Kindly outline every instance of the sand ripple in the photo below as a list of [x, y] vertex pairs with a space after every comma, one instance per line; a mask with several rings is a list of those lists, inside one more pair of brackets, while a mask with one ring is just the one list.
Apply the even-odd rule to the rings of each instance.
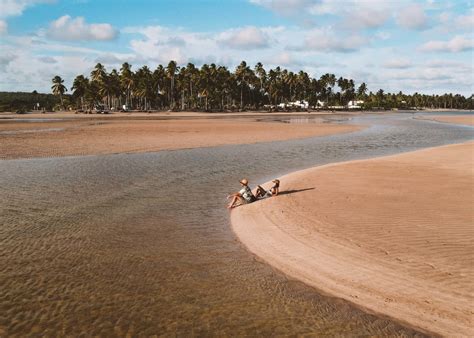
[[473, 316], [474, 272], [472, 263], [474, 259], [474, 215], [472, 206], [474, 201], [473, 156], [474, 143], [430, 149], [386, 158], [325, 166], [296, 173], [282, 178], [283, 188], [291, 193], [234, 210], [232, 217], [234, 229], [239, 237], [250, 250], [286, 273], [322, 290], [349, 300], [372, 311], [388, 315], [425, 330], [451, 336], [470, 336], [474, 334], [472, 323]]

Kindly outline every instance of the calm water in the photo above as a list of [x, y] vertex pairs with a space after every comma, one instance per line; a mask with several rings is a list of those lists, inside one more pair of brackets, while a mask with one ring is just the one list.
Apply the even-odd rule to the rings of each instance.
[[[396, 114], [382, 117], [371, 116], [354, 118], [352, 122], [372, 125], [358, 133], [301, 140], [151, 153], [0, 161], [0, 335], [80, 335], [179, 335], [277, 335], [300, 334], [336, 335], [388, 335], [411, 336], [417, 333], [391, 321], [367, 314], [343, 301], [318, 294], [314, 289], [287, 278], [247, 252], [231, 231], [225, 206], [227, 194], [238, 189], [238, 178], [249, 177], [252, 185], [295, 170], [331, 162], [371, 157], [473, 139], [473, 128], [413, 120], [411, 114]], [[342, 119], [336, 123], [348, 123]]]

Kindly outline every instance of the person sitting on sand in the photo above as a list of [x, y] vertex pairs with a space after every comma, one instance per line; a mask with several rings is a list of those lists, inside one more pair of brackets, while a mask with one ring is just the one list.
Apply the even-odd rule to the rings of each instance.
[[254, 202], [256, 199], [248, 185], [248, 180], [244, 178], [244, 179], [240, 180], [240, 184], [242, 185], [242, 189], [238, 192], [230, 195], [226, 198], [232, 198], [232, 201], [229, 203], [228, 208], [230, 209], [238, 205], [235, 203], [240, 202], [239, 206], [240, 205]]
[[262, 187], [259, 185], [257, 186], [256, 197], [257, 198], [261, 198], [261, 199], [278, 195], [280, 182], [278, 179], [274, 179], [272, 182], [275, 184], [267, 191]]

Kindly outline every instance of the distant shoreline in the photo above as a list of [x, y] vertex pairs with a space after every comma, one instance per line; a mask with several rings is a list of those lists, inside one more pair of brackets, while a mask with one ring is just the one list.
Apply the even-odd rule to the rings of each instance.
[[20, 119], [35, 118], [49, 118], [52, 116], [60, 118], [95, 119], [107, 119], [120, 118], [143, 117], [154, 118], [152, 117], [169, 118], [179, 118], [183, 117], [190, 118], [205, 118], [228, 117], [273, 116], [310, 116], [325, 115], [329, 116], [341, 114], [348, 115], [373, 114], [402, 113], [424, 113], [455, 112], [462, 113], [471, 112], [474, 110], [458, 109], [429, 109], [425, 110], [334, 110], [336, 111], [326, 110], [294, 111], [287, 112], [283, 111], [274, 112], [260, 111], [224, 112], [210, 112], [178, 111], [174, 112], [170, 111], [155, 111], [145, 112], [141, 111], [119, 112], [112, 112], [108, 114], [94, 114], [76, 113], [73, 111], [63, 111], [47, 112], [43, 113], [34, 111], [23, 114], [17, 114], [13, 112], [0, 112], [0, 120], [10, 118]]

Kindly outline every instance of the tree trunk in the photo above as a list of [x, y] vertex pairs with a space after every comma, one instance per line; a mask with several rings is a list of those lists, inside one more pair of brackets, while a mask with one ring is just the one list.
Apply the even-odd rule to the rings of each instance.
[[174, 97], [173, 93], [174, 87], [174, 75], [171, 79], [171, 91], [170, 95], [171, 95], [170, 101], [171, 109], [175, 108], [174, 107]]

